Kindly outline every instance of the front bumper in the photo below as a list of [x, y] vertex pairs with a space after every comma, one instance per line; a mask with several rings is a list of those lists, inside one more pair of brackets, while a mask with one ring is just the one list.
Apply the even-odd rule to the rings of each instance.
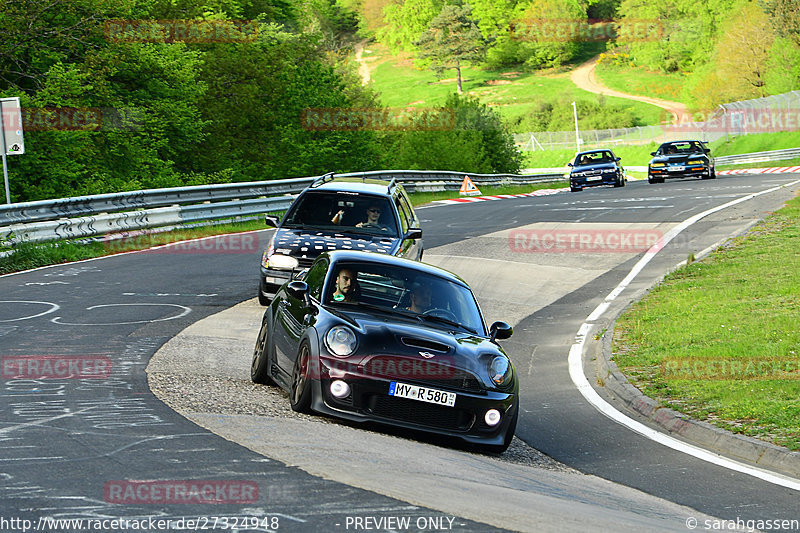
[[669, 170], [669, 167], [648, 167], [648, 177], [658, 179], [686, 178], [693, 177], [707, 177], [711, 175], [711, 167], [704, 165], [690, 165], [692, 166], [687, 166], [682, 170]]
[[606, 185], [615, 185], [618, 181], [618, 177], [616, 173], [608, 173], [597, 176], [589, 177], [578, 177], [570, 176], [570, 185], [574, 188], [583, 188]]
[[[513, 417], [516, 394], [512, 392], [502, 392], [494, 390], [468, 391], [437, 385], [433, 382], [418, 382], [412, 379], [398, 380], [403, 382], [456, 392], [457, 398], [453, 408], [410, 399], [394, 397], [388, 394], [392, 379], [366, 375], [353, 368], [344, 371], [334, 370], [335, 379], [331, 374], [331, 368], [340, 368], [336, 361], [321, 359], [319, 379], [313, 381], [312, 409], [317, 412], [357, 422], [373, 422], [459, 438], [470, 443], [493, 445], [502, 444]], [[350, 387], [351, 393], [343, 399], [335, 398], [330, 391], [330, 384], [334, 379], [345, 381]], [[497, 409], [504, 415], [496, 426], [488, 426], [483, 417], [488, 409]]]

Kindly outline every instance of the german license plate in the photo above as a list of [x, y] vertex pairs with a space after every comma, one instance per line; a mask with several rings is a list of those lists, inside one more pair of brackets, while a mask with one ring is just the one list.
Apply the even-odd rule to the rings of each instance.
[[667, 169], [670, 171], [684, 171], [686, 167], [682, 166], [672, 166]]
[[591, 176], [586, 178], [587, 181], [598, 181], [602, 179], [602, 176]]
[[453, 407], [456, 399], [456, 393], [408, 384], [396, 382], [390, 382], [389, 395], [392, 396], [410, 399], [419, 401]]

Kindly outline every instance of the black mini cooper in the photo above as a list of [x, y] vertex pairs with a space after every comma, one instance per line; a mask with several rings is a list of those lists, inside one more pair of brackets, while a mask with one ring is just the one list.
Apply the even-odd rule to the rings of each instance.
[[497, 453], [505, 451], [513, 438], [518, 416], [518, 381], [512, 362], [496, 341], [510, 337], [513, 328], [504, 322], [496, 322], [488, 329], [472, 291], [462, 279], [444, 270], [422, 263], [375, 253], [336, 251], [320, 255], [310, 268], [283, 286], [265, 312], [252, 359], [251, 378], [255, 383], [276, 384], [288, 392], [290, 404], [295, 411], [312, 411], [358, 422], [375, 422], [454, 437]]
[[610, 150], [600, 149], [577, 153], [573, 161], [567, 164], [571, 169], [569, 174], [570, 190], [576, 192], [588, 187], [604, 185], [612, 185], [616, 187], [624, 187], [626, 182], [625, 172], [620, 163], [620, 159]]
[[675, 178], [698, 177], [702, 179], [716, 179], [715, 161], [711, 154], [710, 150], [703, 142], [694, 140], [664, 142], [656, 152], [651, 153], [652, 158], [648, 165], [648, 183], [662, 183], [667, 179]]

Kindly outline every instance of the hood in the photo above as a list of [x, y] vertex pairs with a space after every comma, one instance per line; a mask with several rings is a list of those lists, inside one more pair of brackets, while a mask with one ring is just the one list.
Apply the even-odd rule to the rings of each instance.
[[[357, 332], [361, 340], [358, 351], [365, 356], [381, 354], [405, 357], [424, 358], [431, 361], [445, 363], [478, 372], [486, 363], [481, 361], [487, 354], [491, 356], [505, 354], [500, 347], [486, 338], [471, 334], [456, 328], [450, 328], [444, 324], [423, 322], [412, 317], [390, 314], [377, 314], [373, 312], [361, 312], [357, 308], [345, 310], [337, 308], [334, 312], [350, 324]], [[425, 352], [429, 357], [423, 356], [420, 352]]]
[[367, 251], [394, 255], [399, 245], [399, 239], [395, 237], [323, 230], [292, 228], [279, 228], [276, 232], [273, 240], [275, 252], [299, 258], [314, 259], [323, 252], [342, 249], [346, 250]]

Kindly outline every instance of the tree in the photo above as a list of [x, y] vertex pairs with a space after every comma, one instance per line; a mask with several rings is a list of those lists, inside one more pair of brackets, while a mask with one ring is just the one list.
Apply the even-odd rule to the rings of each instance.
[[410, 52], [415, 51], [415, 43], [423, 32], [428, 28], [429, 24], [441, 10], [443, 4], [442, 0], [405, 0], [404, 2], [389, 4], [384, 9], [384, 18], [386, 25], [378, 30], [377, 36], [380, 41], [395, 50]]
[[457, 89], [458, 94], [462, 94], [462, 79], [461, 70], [462, 66], [480, 62], [485, 57], [486, 49], [486, 43], [471, 15], [471, 8], [467, 6], [445, 5], [440, 12], [430, 23], [427, 30], [423, 33], [415, 44], [419, 50], [418, 58], [425, 60], [430, 60], [430, 68], [440, 75], [445, 69], [456, 69]]

